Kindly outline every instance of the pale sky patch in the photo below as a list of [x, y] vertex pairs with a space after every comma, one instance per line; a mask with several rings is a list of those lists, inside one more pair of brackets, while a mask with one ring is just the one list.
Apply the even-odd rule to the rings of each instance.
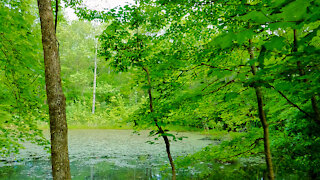
[[101, 11], [110, 9], [121, 6], [130, 5], [131, 3], [131, 5], [135, 4], [135, 1], [133, 0], [84, 0], [84, 4], [89, 8], [93, 10]]
[[[84, 0], [84, 6], [92, 10], [103, 11], [109, 10], [114, 8], [117, 7], [122, 7], [126, 5], [131, 5], [135, 4], [135, 0]], [[73, 9], [68, 7], [69, 8], [65, 8], [65, 15], [67, 19], [71, 21], [75, 20], [79, 19], [78, 18], [74, 12], [74, 10]]]

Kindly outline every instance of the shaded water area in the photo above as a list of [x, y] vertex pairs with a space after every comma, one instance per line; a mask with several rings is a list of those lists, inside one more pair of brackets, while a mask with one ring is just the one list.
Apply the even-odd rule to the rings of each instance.
[[[148, 137], [150, 131], [140, 131], [139, 135], [131, 130], [110, 130], [91, 129], [87, 130], [69, 130], [69, 151], [72, 179], [163, 179], [171, 173], [165, 173], [159, 169], [168, 163], [165, 146], [161, 137], [159, 140], [154, 140], [154, 137]], [[26, 149], [21, 150], [21, 153], [1, 161], [0, 164], [0, 179], [51, 179], [51, 167], [49, 158], [49, 154], [41, 147], [27, 143], [25, 145]], [[187, 137], [180, 141], [172, 141], [171, 147], [172, 153], [174, 157], [185, 155], [195, 152], [213, 142], [209, 140], [202, 140], [205, 136], [198, 133], [178, 133], [176, 137]], [[151, 140], [154, 144], [146, 143]]]
[[[149, 131], [141, 131], [139, 135], [130, 130], [91, 130], [69, 130], [69, 151], [72, 179], [87, 180], [102, 180], [106, 179], [117, 180], [134, 179], [132, 180], [149, 179], [171, 179], [171, 173], [164, 144], [162, 138], [154, 141], [154, 137], [149, 137]], [[0, 180], [17, 180], [21, 179], [25, 180], [52, 179], [51, 172], [51, 166], [48, 153], [41, 147], [27, 143], [25, 145], [26, 149], [21, 150], [20, 154], [0, 161]], [[216, 180], [227, 179], [265, 179], [266, 175], [266, 171], [263, 159], [245, 159], [246, 163], [219, 164], [221, 163], [210, 164], [200, 163], [186, 169], [178, 169], [177, 174], [177, 179], [212, 179]], [[176, 137], [187, 137], [180, 141], [171, 141], [171, 148], [172, 154], [175, 159], [179, 156], [185, 156], [200, 150], [207, 145], [219, 143], [216, 141], [212, 141], [204, 135], [197, 133], [177, 133]], [[278, 172], [277, 179], [290, 180], [307, 179], [304, 177], [287, 172]], [[209, 171], [211, 176], [199, 176], [199, 169], [203, 172]], [[146, 143], [149, 141], [155, 142], [154, 144]]]

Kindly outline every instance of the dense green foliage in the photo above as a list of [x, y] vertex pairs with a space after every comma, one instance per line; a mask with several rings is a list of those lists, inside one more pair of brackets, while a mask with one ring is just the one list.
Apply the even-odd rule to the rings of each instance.
[[[277, 0], [271, 1], [259, 0], [247, 1], [167, 0], [141, 0], [138, 5], [120, 7], [106, 12], [93, 11], [81, 6], [82, 1], [65, 1], [66, 5], [73, 7], [80, 18], [89, 20], [100, 19], [99, 25], [85, 21], [61, 21], [58, 28], [62, 69], [62, 77], [67, 100], [67, 116], [69, 125], [77, 127], [118, 127], [155, 129], [154, 118], [158, 119], [159, 124], [169, 130], [173, 127], [194, 128], [208, 132], [221, 143], [212, 145], [193, 155], [177, 159], [178, 168], [190, 168], [193, 164], [228, 163], [241, 159], [263, 157], [263, 132], [259, 119], [254, 87], [261, 87], [264, 95], [264, 105], [270, 130], [271, 150], [275, 166], [278, 172], [284, 170], [308, 173], [310, 177], [317, 177], [320, 173], [320, 128], [319, 103], [320, 81], [319, 65], [320, 43], [320, 0]], [[35, 124], [39, 120], [45, 120], [44, 83], [41, 53], [39, 24], [33, 25], [36, 18], [33, 7], [29, 2], [1, 1], [0, 36], [1, 40], [0, 65], [0, 106], [1, 154], [8, 154], [10, 149], [18, 147], [15, 142], [18, 137], [38, 141], [39, 132]], [[97, 87], [96, 114], [91, 114], [95, 49], [96, 42], [99, 48]], [[150, 113], [147, 92], [151, 85], [155, 112]], [[210, 177], [214, 167], [207, 166], [199, 177]], [[254, 76], [251, 72], [251, 65], [257, 66], [257, 72]], [[147, 68], [150, 75], [150, 86], [145, 72]], [[253, 59], [249, 53], [249, 48], [253, 49]], [[194, 168], [204, 168], [202, 165]]]
[[18, 140], [26, 140], [41, 144], [49, 143], [43, 137], [41, 131], [37, 127], [38, 121], [44, 121], [47, 117], [47, 111], [43, 103], [45, 98], [44, 73], [42, 61], [41, 39], [40, 33], [39, 24], [33, 25], [36, 18], [36, 4], [31, 4], [31, 1], [0, 1], [0, 25], [0, 47], [1, 51], [0, 56], [0, 142], [1, 156], [16, 152], [21, 148]]

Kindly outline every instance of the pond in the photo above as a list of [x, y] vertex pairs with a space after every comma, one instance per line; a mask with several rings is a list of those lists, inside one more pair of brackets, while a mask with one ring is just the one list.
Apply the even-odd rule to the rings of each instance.
[[[165, 146], [162, 139], [154, 140], [154, 137], [149, 137], [149, 131], [140, 131], [138, 135], [131, 130], [69, 130], [69, 151], [72, 179], [166, 179], [170, 173], [165, 174], [159, 169], [168, 163], [167, 156]], [[41, 147], [27, 143], [25, 145], [26, 149], [22, 149], [20, 154], [11, 157], [0, 163], [0, 179], [51, 179], [51, 167], [49, 159], [49, 154]], [[174, 133], [179, 137], [188, 137], [181, 140], [171, 142], [171, 149], [173, 157], [186, 155], [197, 151], [211, 143], [216, 143], [207, 139], [204, 135], [197, 133]], [[151, 140], [154, 144], [149, 143]]]
[[[129, 179], [138, 180], [143, 179], [147, 180], [152, 179], [171, 179], [171, 173], [164, 144], [162, 139], [154, 140], [154, 137], [149, 137], [149, 131], [140, 131], [138, 135], [131, 130], [91, 130], [69, 130], [69, 151], [72, 179], [79, 180], [124, 180]], [[51, 165], [49, 159], [49, 154], [40, 147], [29, 143], [25, 144], [26, 149], [21, 150], [20, 154], [0, 161], [0, 180], [37, 180], [52, 179], [51, 172]], [[249, 158], [235, 163], [225, 164], [218, 163], [210, 164], [200, 163], [186, 169], [178, 169], [177, 174], [177, 180], [183, 179], [187, 180], [194, 179], [211, 179], [215, 180], [230, 179], [248, 179], [257, 180], [266, 179], [266, 169], [263, 159], [253, 159]], [[187, 155], [195, 152], [210, 144], [214, 144], [218, 143], [205, 136], [198, 133], [173, 133], [178, 137], [187, 137], [180, 141], [171, 141], [171, 151], [174, 158]], [[298, 175], [291, 172], [281, 172], [276, 170], [276, 179], [287, 180], [292, 180], [309, 179], [306, 175]], [[210, 172], [210, 176], [204, 177], [199, 176], [199, 169], [203, 172]], [[153, 144], [147, 143], [152, 140]], [[48, 137], [49, 132], [45, 132]]]

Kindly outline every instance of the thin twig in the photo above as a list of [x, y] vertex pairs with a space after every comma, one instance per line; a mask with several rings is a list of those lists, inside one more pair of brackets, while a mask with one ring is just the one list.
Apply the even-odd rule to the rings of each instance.
[[211, 94], [217, 92], [222, 89], [234, 82], [236, 81], [234, 80], [232, 80], [226, 83], [226, 84], [222, 86], [217, 89], [207, 93], [208, 94], [204, 94], [206, 95]]
[[59, 0], [56, 0], [56, 5], [55, 18], [55, 34], [57, 32], [57, 28], [58, 18], [59, 4]]
[[216, 79], [218, 80], [215, 80], [210, 83], [205, 87], [201, 90], [203, 91], [214, 83], [218, 81], [220, 79]]
[[241, 155], [251, 151], [255, 148], [256, 148], [256, 147], [259, 142], [260, 141], [264, 139], [265, 138], [259, 138], [255, 140], [254, 143], [253, 143], [248, 147], [253, 147], [248, 150], [240, 153], [239, 153], [235, 155], [230, 156], [226, 158], [221, 158], [223, 159], [227, 159]]
[[222, 70], [229, 71], [231, 71], [232, 73], [233, 70], [225, 68], [222, 68], [210, 65], [208, 64], [202, 63], [200, 64], [211, 68]]

